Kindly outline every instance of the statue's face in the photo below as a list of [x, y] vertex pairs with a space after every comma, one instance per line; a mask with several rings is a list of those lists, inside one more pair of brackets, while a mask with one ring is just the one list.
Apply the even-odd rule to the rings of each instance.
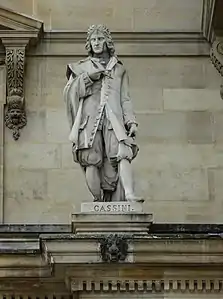
[[92, 33], [90, 40], [91, 45], [92, 49], [95, 54], [100, 54], [104, 52], [105, 50], [106, 52], [106, 40], [104, 35], [100, 31], [96, 31]]

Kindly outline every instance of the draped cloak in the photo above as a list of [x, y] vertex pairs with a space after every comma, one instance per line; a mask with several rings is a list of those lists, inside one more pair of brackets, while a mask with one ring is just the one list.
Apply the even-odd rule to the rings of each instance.
[[138, 149], [133, 138], [128, 137], [127, 131], [130, 124], [136, 123], [136, 121], [129, 92], [129, 85], [127, 72], [121, 62], [114, 55], [110, 60], [105, 70], [105, 76], [103, 76], [101, 80], [96, 81], [92, 81], [88, 75], [88, 73], [92, 73], [104, 69], [98, 59], [90, 57], [77, 63], [69, 64], [67, 68], [67, 75], [69, 79], [64, 89], [64, 98], [66, 105], [67, 116], [71, 130], [70, 132], [69, 139], [73, 144], [76, 150], [84, 149], [92, 147], [96, 133], [98, 129], [101, 119], [104, 114], [110, 122], [110, 129], [113, 129], [117, 138], [118, 142], [122, 141], [127, 144], [134, 145], [135, 151], [134, 157], [136, 156]]

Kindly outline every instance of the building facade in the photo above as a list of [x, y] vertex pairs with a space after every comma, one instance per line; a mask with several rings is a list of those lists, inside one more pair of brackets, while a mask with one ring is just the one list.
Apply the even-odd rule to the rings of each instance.
[[[223, 208], [222, 202], [223, 146], [223, 92], [222, 88], [223, 64], [223, 5], [221, 0], [138, 0], [105, 1], [35, 0], [1, 0], [0, 9], [0, 234], [0, 298], [65, 298], [69, 297], [92, 298], [222, 298], [223, 291], [222, 266], [223, 256], [222, 252]], [[127, 238], [128, 256], [126, 262], [110, 263], [103, 262], [100, 249], [101, 240], [96, 232], [91, 236], [76, 235], [73, 214], [79, 212], [81, 201], [91, 201], [81, 170], [72, 160], [71, 147], [68, 139], [69, 131], [62, 94], [66, 81], [66, 65], [86, 56], [84, 48], [87, 27], [95, 23], [105, 23], [111, 30], [119, 58], [123, 60], [129, 72], [131, 93], [139, 126], [138, 142], [141, 150], [134, 164], [137, 191], [145, 197], [144, 212], [153, 214], [153, 221], [145, 219], [139, 225], [147, 224], [147, 234]]]

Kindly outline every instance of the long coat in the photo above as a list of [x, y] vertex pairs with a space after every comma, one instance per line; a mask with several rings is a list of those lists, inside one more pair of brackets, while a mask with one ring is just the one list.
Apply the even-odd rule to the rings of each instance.
[[[127, 136], [127, 129], [130, 123], [136, 123], [135, 115], [133, 111], [131, 99], [129, 93], [128, 75], [122, 63], [114, 56], [112, 56], [106, 68], [107, 75], [103, 76], [102, 80], [93, 81], [89, 78], [88, 74], [103, 68], [98, 59], [90, 57], [73, 64], [69, 64], [67, 74], [69, 79], [64, 91], [64, 97], [67, 109], [67, 116], [69, 121], [71, 132], [69, 138], [72, 143], [75, 144], [76, 149], [82, 149], [92, 147], [97, 129], [101, 120], [102, 115], [105, 114], [110, 123], [111, 128], [113, 129], [118, 140], [119, 141], [134, 143], [132, 139]], [[79, 133], [84, 131], [84, 135]]]

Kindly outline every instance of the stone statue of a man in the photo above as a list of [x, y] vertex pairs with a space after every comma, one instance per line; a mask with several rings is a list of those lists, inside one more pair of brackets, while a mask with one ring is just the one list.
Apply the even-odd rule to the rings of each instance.
[[143, 201], [135, 195], [133, 189], [133, 182], [131, 166], [131, 162], [136, 156], [138, 152], [138, 148], [134, 141], [137, 129], [137, 125], [129, 93], [128, 76], [126, 71], [122, 63], [115, 54], [115, 50], [111, 35], [108, 29], [103, 25], [93, 25], [89, 27], [87, 34], [86, 49], [89, 55], [87, 58], [76, 63], [69, 64], [67, 68], [67, 74], [68, 82], [64, 90], [64, 97], [67, 109], [67, 114], [71, 131], [69, 138], [73, 145], [73, 153], [74, 161], [80, 164], [85, 174], [87, 185], [95, 201]]

